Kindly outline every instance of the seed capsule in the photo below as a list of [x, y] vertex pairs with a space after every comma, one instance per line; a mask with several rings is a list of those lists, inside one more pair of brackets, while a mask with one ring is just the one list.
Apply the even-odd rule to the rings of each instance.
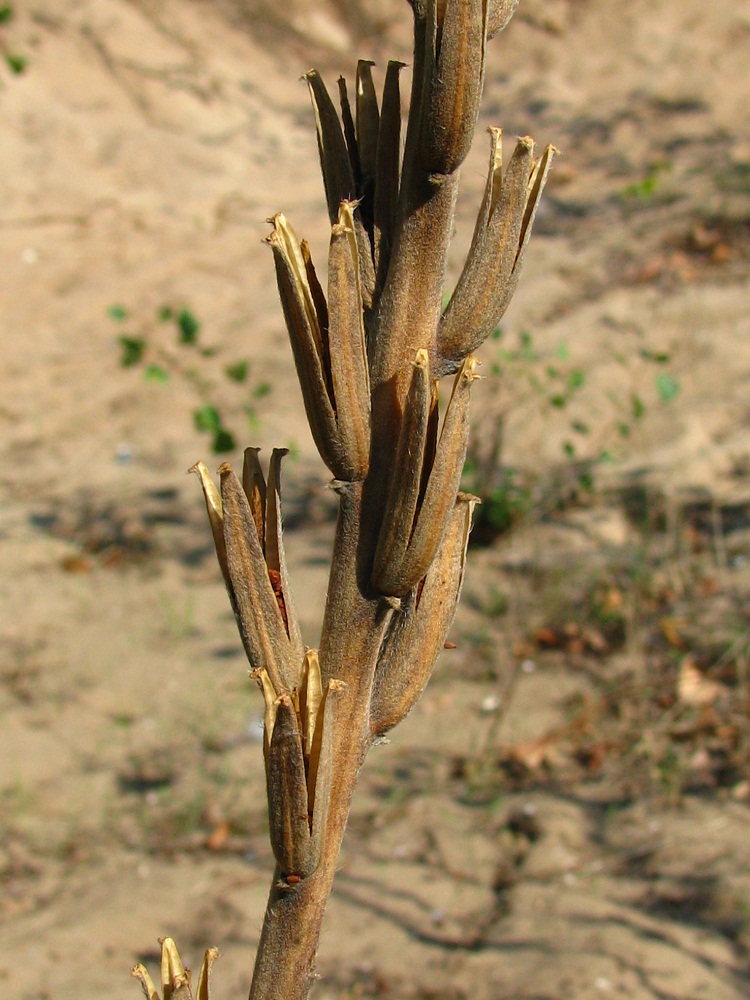
[[411, 709], [427, 683], [436, 659], [444, 645], [460, 594], [465, 565], [472, 515], [477, 498], [459, 493], [438, 552], [427, 572], [422, 585], [415, 588], [402, 600], [400, 609], [395, 611], [382, 647], [373, 687], [371, 710], [371, 729], [374, 736], [382, 735], [403, 719]]
[[500, 321], [516, 288], [538, 203], [556, 150], [548, 146], [539, 162], [533, 158], [534, 142], [528, 137], [519, 138], [504, 177], [502, 171], [502, 134], [500, 129], [490, 129], [492, 145], [487, 183], [470, 251], [455, 290], [441, 320], [438, 337], [438, 349], [441, 359], [440, 374], [456, 370], [463, 358], [479, 347]]

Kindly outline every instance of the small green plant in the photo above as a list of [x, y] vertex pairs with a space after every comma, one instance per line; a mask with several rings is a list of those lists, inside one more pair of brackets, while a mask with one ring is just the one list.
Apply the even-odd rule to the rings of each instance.
[[[251, 366], [249, 360], [242, 358], [221, 365], [216, 348], [202, 346], [200, 340], [202, 325], [192, 310], [186, 307], [175, 309], [169, 305], [163, 305], [156, 310], [155, 322], [142, 324], [138, 333], [122, 333], [116, 337], [120, 350], [120, 363], [123, 368], [139, 368], [145, 381], [162, 386], [175, 377], [189, 383], [199, 400], [191, 414], [194, 428], [211, 436], [212, 450], [215, 454], [231, 452], [238, 446], [235, 432], [228, 427], [216, 402], [224, 383], [245, 384], [250, 380]], [[271, 390], [269, 382], [260, 382], [250, 388], [250, 400], [243, 407], [249, 429], [255, 431], [260, 425], [253, 401], [264, 398]], [[107, 310], [108, 317], [119, 326], [130, 320], [129, 310], [120, 303], [113, 303]], [[166, 330], [170, 331], [169, 336], [163, 335]]]
[[[0, 36], [0, 52], [7, 66], [13, 74], [18, 75], [24, 72], [28, 64], [28, 57], [13, 50], [3, 36]], [[8, 24], [15, 18], [15, 7], [11, 4], [0, 5], [0, 28]]]
[[[474, 426], [464, 470], [463, 486], [483, 499], [475, 518], [474, 543], [485, 544], [509, 529], [535, 507], [532, 472], [509, 467], [502, 459], [506, 423], [511, 414], [533, 406], [534, 412], [543, 414], [551, 427], [565, 426], [560, 445], [561, 465], [555, 478], [559, 484], [572, 484], [584, 494], [593, 492], [597, 467], [620, 456], [623, 443], [644, 418], [651, 403], [667, 405], [679, 395], [680, 383], [665, 367], [672, 360], [669, 352], [632, 345], [629, 350], [616, 349], [611, 356], [622, 372], [624, 386], [606, 393], [610, 412], [597, 415], [596, 421], [587, 414], [582, 394], [589, 380], [585, 368], [576, 363], [566, 342], [559, 342], [553, 349], [541, 350], [536, 345], [532, 333], [522, 329], [515, 343], [507, 343], [504, 329], [497, 327], [489, 338], [497, 346], [488, 366], [488, 381], [498, 383], [498, 388], [487, 395], [501, 402], [488, 408]], [[651, 382], [648, 371], [655, 365], [658, 369]]]
[[653, 198], [658, 189], [660, 178], [670, 170], [670, 163], [663, 161], [658, 161], [649, 165], [644, 176], [639, 180], [631, 183], [622, 188], [619, 194], [620, 199], [625, 202], [647, 201]]
[[5, 61], [12, 73], [19, 75], [24, 72], [28, 64], [28, 58], [21, 54], [9, 52], [5, 52]]

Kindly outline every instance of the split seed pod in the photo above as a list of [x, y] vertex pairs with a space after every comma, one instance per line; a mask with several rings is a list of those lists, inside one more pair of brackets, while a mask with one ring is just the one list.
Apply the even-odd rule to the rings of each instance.
[[297, 713], [290, 694], [282, 694], [277, 701], [275, 722], [269, 744], [267, 768], [267, 787], [271, 844], [278, 864], [283, 875], [293, 874], [303, 878], [312, 873], [317, 864], [312, 843], [308, 811], [308, 793], [302, 742]]
[[162, 994], [160, 995], [145, 967], [140, 963], [132, 969], [132, 975], [140, 981], [145, 997], [149, 1000], [194, 1000], [210, 1000], [209, 979], [211, 965], [218, 956], [218, 949], [212, 947], [206, 951], [202, 965], [195, 994], [191, 990], [191, 971], [185, 968], [172, 938], [160, 939], [161, 949], [161, 977]]
[[[381, 593], [402, 598], [423, 579], [438, 549], [457, 495], [468, 441], [469, 425], [468, 419], [470, 388], [476, 377], [477, 359], [467, 357], [456, 377], [433, 460], [428, 448], [430, 422], [425, 415], [430, 413], [421, 394], [412, 409], [411, 401], [416, 380], [414, 376], [407, 401], [390, 489], [375, 555], [372, 583]], [[422, 367], [415, 363], [415, 372]]]
[[515, 291], [538, 204], [556, 149], [549, 145], [540, 159], [535, 161], [533, 156], [534, 142], [528, 137], [519, 138], [504, 176], [502, 168], [502, 131], [494, 128], [489, 130], [491, 135], [490, 166], [483, 200], [468, 257], [452, 297], [442, 317], [438, 337], [438, 347], [441, 363], [439, 374], [454, 371], [465, 357], [479, 347], [499, 323]]
[[374, 230], [373, 234], [375, 267], [377, 273], [376, 288], [382, 288], [386, 277], [396, 230], [399, 193], [400, 145], [401, 133], [401, 103], [399, 75], [405, 64], [395, 61], [389, 61], [384, 85], [378, 137], [374, 198]]
[[386, 584], [403, 561], [411, 535], [419, 499], [431, 408], [431, 383], [428, 352], [421, 348], [415, 355], [410, 385], [406, 399], [392, 475], [392, 481], [385, 507], [374, 560], [373, 584], [384, 593]]
[[438, 552], [427, 572], [422, 585], [415, 588], [402, 600], [401, 608], [394, 612], [380, 653], [371, 702], [371, 730], [374, 735], [382, 735], [403, 719], [409, 712], [429, 680], [436, 659], [443, 647], [458, 603], [464, 572], [472, 515], [477, 498], [460, 492], [456, 501]]
[[[274, 450], [267, 489], [254, 451], [250, 448], [246, 457], [246, 474], [242, 477], [251, 485], [250, 499], [227, 463], [220, 466], [221, 492], [216, 489], [204, 464], [199, 462], [193, 469], [201, 480], [218, 557], [246, 653], [253, 668], [265, 667], [277, 690], [291, 690], [297, 683], [304, 654], [299, 627], [292, 603], [281, 538], [281, 514], [278, 483], [281, 457], [286, 453], [283, 449]], [[261, 493], [266, 496], [265, 517], [259, 520], [259, 500]], [[261, 491], [258, 485], [258, 476], [265, 488]]]
[[294, 875], [298, 880], [308, 877], [319, 864], [327, 820], [332, 787], [334, 705], [336, 694], [346, 685], [331, 679], [323, 692], [317, 650], [306, 650], [300, 692], [282, 693], [278, 698], [264, 670], [254, 674], [261, 686], [266, 707], [264, 740], [271, 843], [283, 878]]
[[365, 341], [360, 266], [361, 258], [354, 232], [355, 224], [352, 205], [345, 201], [339, 207], [337, 221], [332, 230], [329, 264], [329, 303], [325, 299], [305, 243], [300, 243], [283, 215], [279, 214], [272, 220], [274, 228], [267, 241], [273, 250], [279, 290], [310, 427], [321, 457], [336, 478], [346, 481], [362, 480], [369, 466], [370, 394]]
[[[305, 76], [308, 85], [316, 122], [319, 153], [329, 215], [332, 225], [336, 222], [341, 201], [347, 201], [356, 204], [362, 193], [357, 184], [357, 175], [361, 176], [361, 158], [357, 144], [358, 134], [367, 135], [369, 141], [373, 128], [372, 101], [365, 112], [363, 99], [357, 101], [358, 117], [356, 134], [352, 126], [344, 82], [342, 83], [345, 126], [343, 130], [331, 98], [319, 73], [312, 69]], [[362, 291], [365, 307], [370, 307], [374, 286], [374, 269], [371, 243], [364, 221], [357, 211], [355, 221], [355, 237], [360, 258], [360, 268], [362, 275]], [[359, 120], [366, 117], [367, 125]]]

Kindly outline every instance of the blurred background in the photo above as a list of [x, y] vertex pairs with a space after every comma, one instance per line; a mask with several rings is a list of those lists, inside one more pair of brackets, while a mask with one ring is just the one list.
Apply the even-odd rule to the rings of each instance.
[[[746, 72], [750, 11], [742, 0], [707, 7], [699, 0], [523, 0], [510, 26], [490, 43], [482, 124], [503, 126], [509, 152], [517, 134], [560, 147], [518, 289], [502, 324], [484, 347], [465, 487], [481, 496], [460, 612], [427, 692], [387, 746], [375, 747], [364, 770], [320, 951], [316, 998], [739, 998], [748, 994], [750, 931], [748, 600], [750, 589], [750, 314], [750, 104]], [[184, 471], [197, 460], [240, 463], [245, 445], [289, 447], [284, 486], [287, 556], [306, 643], [318, 643], [335, 509], [306, 424], [276, 293], [265, 219], [283, 209], [324, 272], [328, 229], [310, 104], [300, 75], [316, 65], [334, 93], [339, 74], [353, 80], [357, 57], [375, 60], [378, 86], [389, 58], [411, 61], [411, 10], [405, 1], [18, 0], [0, 5], [0, 552], [0, 995], [20, 1000], [88, 1000], [137, 996], [128, 966], [157, 961], [157, 937], [171, 934], [194, 969], [210, 944], [223, 952], [213, 974], [217, 998], [246, 994], [272, 867], [261, 760], [261, 697], [251, 684], [210, 541], [199, 485]], [[484, 183], [489, 144], [481, 127], [465, 167], [446, 295], [460, 272]]]

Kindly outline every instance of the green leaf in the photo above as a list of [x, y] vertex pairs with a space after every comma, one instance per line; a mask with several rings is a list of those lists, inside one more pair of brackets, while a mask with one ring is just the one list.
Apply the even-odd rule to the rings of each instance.
[[107, 313], [110, 318], [118, 322], [123, 321], [127, 318], [128, 313], [124, 306], [117, 304], [113, 304], [108, 308]]
[[212, 445], [212, 449], [215, 454], [221, 454], [235, 450], [236, 444], [234, 436], [225, 427], [220, 427], [215, 431]]
[[578, 484], [583, 491], [587, 493], [593, 493], [595, 484], [593, 475], [590, 470], [582, 470], [578, 476]]
[[261, 399], [271, 393], [272, 387], [270, 383], [264, 382], [258, 384], [253, 390], [252, 396], [256, 399]]
[[164, 305], [158, 310], [157, 315], [158, 320], [163, 323], [172, 320], [174, 317], [174, 312], [172, 308], [168, 305]]
[[142, 359], [145, 348], [145, 339], [137, 337], [123, 336], [118, 337], [118, 342], [122, 348], [121, 365], [124, 367], [130, 367], [139, 363]]
[[566, 396], [560, 393], [552, 395], [549, 399], [549, 403], [554, 407], [560, 409], [565, 407], [568, 401]]
[[195, 427], [200, 431], [207, 431], [216, 433], [222, 428], [222, 423], [220, 415], [217, 409], [209, 404], [205, 404], [194, 411], [193, 416]]
[[533, 348], [533, 339], [531, 334], [527, 331], [523, 331], [520, 333], [520, 337], [522, 356], [523, 360], [536, 360], [536, 353]]
[[572, 430], [579, 434], [583, 435], [587, 435], [590, 433], [590, 429], [588, 425], [581, 421], [576, 420], [571, 423]]
[[555, 353], [556, 357], [561, 360], [567, 360], [570, 355], [569, 348], [565, 342], [562, 342], [556, 346]]
[[584, 370], [580, 369], [574, 369], [569, 373], [568, 380], [568, 388], [570, 391], [574, 391], [582, 387], [585, 383], [586, 376]]
[[655, 384], [658, 395], [663, 403], [667, 403], [676, 398], [680, 391], [680, 384], [674, 377], [667, 373], [661, 372], [656, 377]]
[[639, 420], [644, 416], [645, 410], [645, 406], [640, 397], [635, 392], [631, 396], [631, 408], [634, 419]]
[[145, 380], [162, 384], [166, 383], [169, 379], [169, 373], [163, 368], [155, 364], [149, 364], [144, 371], [144, 376]]
[[492, 332], [489, 339], [496, 341], [500, 339], [503, 335], [503, 329], [500, 327], [496, 327]]
[[28, 64], [28, 58], [23, 55], [6, 52], [5, 55], [5, 59], [8, 66], [15, 75], [22, 74]]
[[240, 360], [225, 367], [224, 371], [227, 378], [235, 382], [241, 383], [246, 381], [249, 371], [249, 362], [246, 360]]
[[631, 428], [629, 424], [624, 422], [620, 422], [617, 426], [618, 432], [622, 438], [628, 438], [631, 432]]
[[191, 345], [197, 343], [197, 338], [200, 328], [200, 323], [194, 315], [189, 309], [185, 308], [180, 311], [177, 317], [177, 323], [179, 331], [179, 343]]
[[562, 449], [565, 455], [569, 458], [575, 457], [576, 451], [575, 447], [573, 443], [569, 441], [565, 441], [562, 446]]
[[11, 21], [14, 16], [14, 10], [12, 4], [5, 4], [0, 7], [0, 24], [5, 24]]
[[640, 352], [642, 358], [646, 360], [661, 364], [669, 362], [671, 355], [666, 352], [659, 352], [646, 349], [642, 349]]

